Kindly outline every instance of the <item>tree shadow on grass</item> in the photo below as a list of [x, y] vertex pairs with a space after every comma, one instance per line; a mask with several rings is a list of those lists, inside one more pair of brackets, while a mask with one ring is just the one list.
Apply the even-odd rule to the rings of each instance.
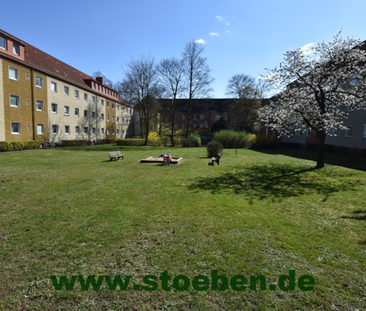
[[[218, 193], [231, 193], [239, 195], [241, 194], [246, 196], [251, 203], [253, 199], [262, 200], [269, 199], [273, 201], [280, 200], [286, 198], [312, 194], [319, 194], [324, 196], [325, 202], [330, 194], [341, 191], [357, 191], [360, 181], [344, 180], [344, 177], [348, 177], [356, 174], [349, 171], [335, 169], [333, 168], [324, 168], [321, 170], [316, 170], [308, 166], [281, 164], [260, 164], [252, 165], [233, 166], [231, 171], [220, 176], [210, 177], [199, 177], [187, 187], [188, 189], [197, 192], [204, 190], [211, 191], [213, 194]], [[333, 177], [343, 177], [337, 179]]]
[[358, 210], [351, 212], [355, 215], [352, 216], [351, 215], [349, 216], [342, 216], [339, 218], [350, 219], [365, 221], [366, 219], [366, 210]]

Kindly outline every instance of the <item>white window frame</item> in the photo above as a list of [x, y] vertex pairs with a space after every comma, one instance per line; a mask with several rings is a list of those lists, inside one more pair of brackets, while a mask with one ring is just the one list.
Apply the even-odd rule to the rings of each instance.
[[51, 80], [51, 84], [50, 87], [51, 85], [51, 90], [52, 92], [56, 92], [57, 94], [57, 83], [52, 81]]
[[95, 119], [96, 118], [96, 114], [95, 111], [92, 111], [92, 119]]
[[84, 134], [88, 134], [88, 127], [84, 127]]
[[75, 134], [78, 135], [80, 134], [80, 127], [79, 126], [75, 126]]
[[114, 110], [115, 106], [114, 102], [113, 104], [112, 102], [112, 110]]
[[216, 121], [220, 120], [221, 116], [219, 115], [215, 115], [215, 121]]
[[[56, 113], [57, 115], [58, 111], [58, 104], [54, 103], [51, 103], [51, 111], [52, 113]], [[55, 109], [52, 108], [56, 107], [55, 108]]]
[[92, 134], [96, 134], [95, 133], [96, 130], [94, 126], [92, 129]]
[[110, 131], [111, 130], [107, 129], [107, 135], [109, 135]]
[[116, 122], [119, 123], [119, 118], [118, 116]]
[[87, 101], [88, 99], [88, 94], [84, 93], [84, 101]]
[[114, 116], [112, 116], [112, 122], [114, 122]]
[[105, 107], [109, 108], [110, 106], [109, 102], [107, 100], [107, 106]]
[[88, 110], [84, 110], [84, 117], [87, 118], [88, 118], [89, 114], [88, 115]]
[[64, 87], [64, 94], [65, 96], [69, 96], [69, 87], [65, 86]]
[[20, 48], [18, 44], [13, 43], [13, 54], [16, 54], [14, 55], [20, 56]]
[[70, 126], [69, 125], [65, 125], [65, 135], [70, 135]]
[[[21, 134], [21, 123], [19, 122], [11, 122], [11, 134], [17, 134], [15, 135]], [[13, 124], [17, 124], [18, 126], [18, 127], [17, 131], [13, 131]]]
[[[0, 36], [0, 48], [6, 50], [7, 50], [7, 40], [5, 38], [1, 37]], [[1, 43], [1, 42], [3, 42], [3, 46]]]
[[104, 135], [104, 128], [101, 128], [101, 135]]
[[65, 116], [69, 116], [70, 114], [70, 107], [65, 105], [64, 106], [64, 114]]
[[35, 76], [35, 86], [41, 88], [43, 88], [43, 78], [38, 76]]
[[104, 120], [104, 114], [101, 114], [101, 120]]
[[[36, 100], [36, 110], [39, 111], [43, 111], [44, 109], [44, 102], [41, 100]], [[38, 104], [40, 103], [41, 105], [41, 109], [38, 108]]]
[[52, 134], [54, 135], [58, 134], [58, 125], [54, 124], [53, 123], [51, 129], [52, 127]]
[[37, 135], [44, 135], [44, 124], [37, 124]]
[[95, 98], [96, 97], [92, 96], [92, 101], [93, 105], [95, 102]]
[[74, 98], [79, 99], [79, 91], [78, 90], [74, 90]]
[[[10, 107], [19, 108], [20, 108], [20, 99], [19, 95], [10, 94], [9, 101]], [[12, 98], [16, 99], [16, 105], [12, 105]]]
[[109, 121], [109, 115], [107, 115], [107, 121]]
[[[9, 66], [9, 79], [17, 81], [19, 81], [19, 72], [18, 68], [14, 68], [16, 67]], [[14, 72], [16, 76], [16, 78], [11, 77], [10, 71], [13, 70], [14, 70]]]
[[79, 108], [75, 108], [75, 116], [78, 117], [80, 116], [80, 113]]

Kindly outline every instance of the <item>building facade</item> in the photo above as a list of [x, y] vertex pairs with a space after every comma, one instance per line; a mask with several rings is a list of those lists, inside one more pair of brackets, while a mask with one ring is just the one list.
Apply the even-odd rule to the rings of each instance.
[[63, 140], [80, 140], [95, 141], [108, 138], [125, 138], [133, 135], [133, 109], [119, 95], [114, 89], [105, 84], [102, 77], [95, 79], [0, 29], [0, 141], [19, 141], [36, 140], [42, 142], [59, 142]]

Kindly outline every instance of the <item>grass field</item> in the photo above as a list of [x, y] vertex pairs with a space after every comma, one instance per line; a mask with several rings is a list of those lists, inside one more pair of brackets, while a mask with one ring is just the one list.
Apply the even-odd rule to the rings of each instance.
[[[277, 149], [262, 152], [240, 149], [237, 157], [234, 150], [225, 150], [219, 166], [209, 166], [205, 148], [171, 148], [172, 156], [182, 156], [185, 160], [179, 165], [163, 167], [157, 164], [140, 164], [139, 159], [163, 154], [164, 148], [142, 147], [123, 147], [107, 145], [78, 148], [27, 151], [0, 154], [0, 310], [279, 310], [366, 310], [366, 159], [327, 155], [328, 166], [320, 170], [313, 170], [315, 153]], [[162, 290], [160, 281], [156, 291], [134, 290], [133, 284], [141, 284], [145, 275], [159, 275], [167, 270], [170, 276], [185, 275], [191, 280], [198, 275], [207, 275], [210, 280], [212, 269], [229, 278], [235, 275], [252, 276], [265, 275], [268, 290], [253, 290], [236, 291], [232, 289], [196, 291], [191, 286], [185, 291], [177, 291], [172, 286], [170, 291]], [[106, 276], [131, 276], [131, 283], [127, 290], [109, 290], [104, 280], [99, 291], [83, 291], [77, 282], [73, 290], [54, 290], [50, 275], [61, 276], [83, 275]], [[293, 291], [269, 290], [269, 284], [277, 284], [281, 275], [289, 274], [289, 270], [295, 270], [297, 279], [302, 275], [312, 275], [315, 280], [315, 289], [303, 292], [298, 287]], [[117, 150], [126, 155], [124, 160], [110, 162], [107, 152]]]

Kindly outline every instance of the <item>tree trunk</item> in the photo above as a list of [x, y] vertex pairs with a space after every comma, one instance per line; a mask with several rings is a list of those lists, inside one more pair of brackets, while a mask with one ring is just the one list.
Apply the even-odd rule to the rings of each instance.
[[325, 138], [326, 136], [324, 131], [322, 129], [321, 131], [317, 131], [317, 142], [318, 146], [317, 155], [317, 164], [315, 168], [323, 168], [324, 166], [325, 148]]

